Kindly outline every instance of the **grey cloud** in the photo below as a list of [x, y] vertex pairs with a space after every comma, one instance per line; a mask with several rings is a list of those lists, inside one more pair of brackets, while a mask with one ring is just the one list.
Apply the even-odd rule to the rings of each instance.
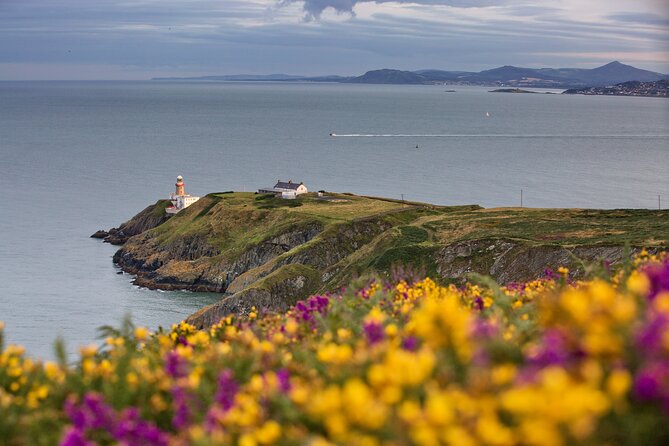
[[665, 27], [669, 27], [669, 19], [661, 16], [657, 14], [647, 13], [620, 13], [616, 14], [608, 15], [608, 18], [616, 21], [634, 24], [642, 24], [660, 26]]
[[466, 8], [469, 7], [476, 7], [497, 6], [504, 2], [497, 0], [280, 0], [278, 6], [283, 6], [295, 3], [303, 3], [303, 7], [305, 14], [305, 19], [310, 20], [319, 19], [321, 15], [326, 9], [331, 8], [340, 13], [347, 13], [354, 15], [353, 10], [356, 4], [369, 2], [380, 3], [386, 3], [390, 2], [401, 3], [408, 3], [426, 5], [443, 5]]

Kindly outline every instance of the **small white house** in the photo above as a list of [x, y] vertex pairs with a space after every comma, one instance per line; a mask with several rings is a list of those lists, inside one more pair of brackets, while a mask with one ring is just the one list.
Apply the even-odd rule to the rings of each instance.
[[282, 198], [289, 199], [293, 199], [297, 198], [297, 196], [308, 192], [307, 188], [303, 182], [296, 183], [291, 180], [285, 182], [278, 180], [275, 186], [270, 188], [262, 188], [257, 191], [260, 193], [269, 194], [273, 194]]
[[188, 207], [199, 200], [200, 197], [190, 195], [185, 193], [185, 183], [183, 182], [183, 178], [180, 174], [177, 178], [176, 189], [175, 193], [171, 193], [169, 198], [172, 204], [172, 206], [166, 208], [166, 214], [175, 214], [184, 209]]

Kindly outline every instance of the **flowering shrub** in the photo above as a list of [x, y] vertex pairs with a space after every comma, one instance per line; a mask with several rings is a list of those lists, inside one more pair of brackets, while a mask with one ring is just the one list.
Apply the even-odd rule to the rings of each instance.
[[260, 314], [254, 310], [246, 319], [230, 315], [204, 332], [182, 322], [166, 332], [127, 327], [107, 339], [103, 347], [83, 347], [77, 363], [33, 361], [18, 346], [0, 346], [0, 437], [7, 445], [245, 445], [489, 445], [630, 445], [669, 444], [669, 261], [644, 254], [614, 274], [605, 269], [586, 281], [572, 281], [564, 268], [532, 282], [501, 287], [481, 277], [462, 287], [437, 285], [431, 279], [387, 285], [374, 281], [338, 296], [313, 296], [283, 314]]

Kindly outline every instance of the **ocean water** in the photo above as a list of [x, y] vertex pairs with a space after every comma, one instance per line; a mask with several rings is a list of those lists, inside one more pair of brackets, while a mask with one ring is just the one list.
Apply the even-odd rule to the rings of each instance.
[[272, 185], [278, 178], [304, 181], [309, 188], [419, 200], [441, 204], [480, 204], [487, 207], [519, 205], [521, 188], [526, 207], [657, 208], [659, 194], [669, 207], [669, 102], [665, 99], [488, 93], [486, 89], [457, 87], [454, 94], [439, 86], [380, 86], [327, 84], [144, 82], [0, 82], [0, 320], [4, 321], [9, 342], [23, 343], [34, 356], [52, 357], [52, 339], [62, 335], [70, 350], [96, 340], [98, 326], [119, 323], [126, 313], [138, 324], [154, 327], [170, 325], [219, 297], [208, 294], [151, 291], [131, 285], [132, 276], [119, 273], [110, 260], [116, 248], [87, 237], [97, 229], [115, 226], [172, 191], [176, 175], [183, 174], [188, 192], [201, 195], [214, 191], [249, 190]]

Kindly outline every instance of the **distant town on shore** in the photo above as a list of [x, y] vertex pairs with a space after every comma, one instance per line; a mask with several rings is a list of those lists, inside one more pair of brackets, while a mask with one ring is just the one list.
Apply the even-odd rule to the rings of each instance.
[[[179, 78], [180, 77], [152, 78], [158, 81], [170, 80], [211, 81], [274, 82], [319, 82], [410, 85], [466, 85], [479, 86], [572, 89], [595, 87], [608, 87], [632, 81], [647, 83], [669, 80], [669, 75], [641, 69], [615, 61], [593, 69], [567, 68], [527, 68], [507, 66], [477, 72], [449, 71], [433, 69], [413, 71], [390, 69], [371, 70], [360, 76], [341, 76], [337, 75], [305, 76], [282, 74], [258, 75], [241, 74], [233, 75], [219, 75]], [[601, 92], [596, 94], [621, 94], [627, 87], [615, 89], [616, 93]], [[661, 83], [648, 89], [666, 88], [666, 84]]]

